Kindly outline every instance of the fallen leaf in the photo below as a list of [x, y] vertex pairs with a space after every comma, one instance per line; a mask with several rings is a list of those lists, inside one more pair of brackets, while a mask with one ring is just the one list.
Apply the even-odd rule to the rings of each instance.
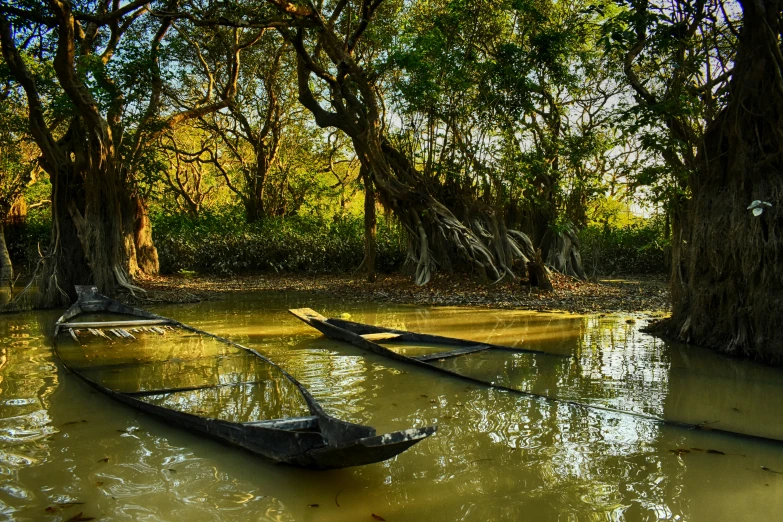
[[373, 519], [381, 521], [385, 521], [386, 520], [382, 517], [373, 513], [371, 515]]

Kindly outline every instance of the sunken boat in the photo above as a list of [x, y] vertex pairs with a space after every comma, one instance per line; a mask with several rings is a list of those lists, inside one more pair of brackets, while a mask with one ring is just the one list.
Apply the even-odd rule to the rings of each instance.
[[[289, 309], [292, 315], [319, 331], [328, 338], [349, 343], [361, 349], [398, 361], [429, 370], [461, 380], [515, 394], [527, 396], [535, 400], [562, 404], [589, 411], [628, 416], [643, 420], [659, 426], [706, 432], [714, 434], [766, 442], [778, 445], [783, 444], [783, 440], [755, 434], [717, 427], [714, 422], [692, 423], [658, 417], [644, 413], [623, 410], [594, 403], [587, 403], [507, 386], [495, 381], [478, 378], [444, 366], [441, 362], [490, 351], [533, 354], [537, 356], [566, 357], [570, 356], [535, 350], [485, 343], [436, 335], [412, 332], [354, 322], [338, 318], [327, 318], [309, 308]], [[415, 354], [423, 349], [429, 353]]]
[[343, 468], [379, 462], [393, 457], [433, 434], [437, 426], [408, 429], [380, 435], [372, 427], [344, 421], [327, 414], [310, 392], [289, 373], [256, 350], [174, 320], [123, 304], [100, 294], [95, 286], [77, 286], [78, 300], [55, 322], [54, 351], [67, 369], [91, 386], [118, 401], [176, 426], [251, 451], [268, 461], [315, 469]]

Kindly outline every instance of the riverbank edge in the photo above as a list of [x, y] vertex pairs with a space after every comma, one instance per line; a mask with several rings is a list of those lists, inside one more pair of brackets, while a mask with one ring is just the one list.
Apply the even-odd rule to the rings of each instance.
[[399, 304], [438, 306], [468, 306], [539, 311], [555, 311], [583, 314], [625, 312], [654, 312], [659, 317], [669, 312], [669, 294], [666, 280], [661, 276], [637, 276], [586, 282], [555, 274], [553, 278], [554, 292], [543, 292], [522, 282], [512, 281], [493, 284], [479, 282], [466, 276], [439, 274], [426, 286], [416, 286], [408, 276], [400, 274], [380, 274], [375, 282], [370, 283], [360, 274], [318, 275], [284, 274], [259, 274], [228, 277], [193, 275], [174, 275], [147, 277], [137, 283], [147, 292], [122, 296], [123, 301], [138, 306], [160, 303], [180, 303], [221, 299], [235, 293], [250, 292], [309, 292], [315, 295], [354, 301], [385, 302]]

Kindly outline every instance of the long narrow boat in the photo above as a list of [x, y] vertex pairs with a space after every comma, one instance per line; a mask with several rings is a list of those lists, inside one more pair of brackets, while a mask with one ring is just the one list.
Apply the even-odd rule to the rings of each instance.
[[[336, 318], [327, 318], [309, 308], [288, 310], [296, 317], [331, 339], [347, 342], [364, 350], [412, 365], [441, 373], [461, 380], [494, 388], [516, 394], [528, 396], [537, 400], [565, 404], [582, 409], [631, 416], [662, 426], [668, 426], [690, 430], [696, 430], [761, 441], [783, 444], [783, 440], [720, 428], [711, 423], [696, 424], [661, 418], [651, 415], [623, 410], [556, 397], [506, 386], [460, 373], [437, 363], [449, 359], [492, 350], [534, 354], [558, 357], [564, 356], [540, 351], [484, 343], [435, 335], [411, 332], [354, 322]], [[412, 356], [401, 350], [406, 345], [428, 345], [435, 353]], [[395, 345], [396, 350], [382, 346], [379, 342]]]
[[[569, 357], [535, 350], [498, 345], [436, 335], [411, 332], [354, 322], [337, 318], [327, 318], [308, 307], [299, 309], [289, 309], [290, 313], [302, 321], [316, 329], [329, 338], [346, 342], [365, 350], [396, 360], [456, 377], [476, 383], [516, 392], [518, 390], [465, 375], [448, 369], [435, 363], [452, 358], [475, 354], [486, 351], [499, 351], [543, 355], [557, 357]], [[395, 350], [382, 346], [379, 342], [391, 343], [399, 347], [407, 345], [428, 345], [430, 353], [418, 355], [407, 355], [404, 350]]]
[[315, 469], [341, 468], [383, 461], [396, 455], [433, 434], [437, 427], [414, 428], [381, 435], [372, 427], [343, 421], [327, 414], [307, 389], [285, 370], [255, 350], [168, 318], [125, 305], [100, 294], [95, 286], [77, 286], [78, 300], [56, 322], [54, 336], [55, 352], [65, 367], [96, 389], [125, 404], [175, 425], [246, 449], [270, 461]]

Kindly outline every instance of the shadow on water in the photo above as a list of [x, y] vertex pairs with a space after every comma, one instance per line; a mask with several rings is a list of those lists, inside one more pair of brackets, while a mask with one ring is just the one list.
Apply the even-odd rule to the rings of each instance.
[[[226, 301], [155, 308], [157, 312], [256, 348], [295, 375], [330, 412], [346, 420], [371, 424], [383, 431], [439, 423], [439, 433], [391, 461], [359, 468], [326, 472], [311, 472], [267, 464], [241, 451], [207, 441], [138, 414], [94, 392], [57, 366], [43, 334], [58, 313], [3, 315], [0, 330], [0, 515], [20, 520], [59, 516], [64, 521], [78, 513], [110, 520], [373, 520], [372, 514], [392, 520], [783, 520], [783, 474], [783, 447], [705, 433], [658, 427], [635, 417], [576, 409], [564, 404], [542, 402], [450, 379], [327, 340], [286, 313], [287, 308], [309, 306], [331, 317], [347, 312], [356, 321], [571, 355], [567, 358], [482, 353], [443, 362], [461, 371], [541, 393], [643, 413], [781, 436], [783, 403], [783, 371], [724, 358], [696, 348], [665, 344], [639, 331], [644, 323], [626, 324], [626, 316], [580, 316], [508, 311], [312, 301], [306, 294], [240, 295]], [[137, 355], [153, 362], [130, 372], [105, 372], [102, 377], [136, 389], [215, 379], [247, 381], [259, 370], [243, 359], [206, 357], [210, 349], [196, 339], [168, 339], [142, 345]], [[286, 390], [273, 386], [230, 389], [156, 399], [230, 416], [253, 407], [285, 407]], [[173, 348], [193, 359], [171, 362]], [[88, 363], [109, 359], [98, 350]]]

